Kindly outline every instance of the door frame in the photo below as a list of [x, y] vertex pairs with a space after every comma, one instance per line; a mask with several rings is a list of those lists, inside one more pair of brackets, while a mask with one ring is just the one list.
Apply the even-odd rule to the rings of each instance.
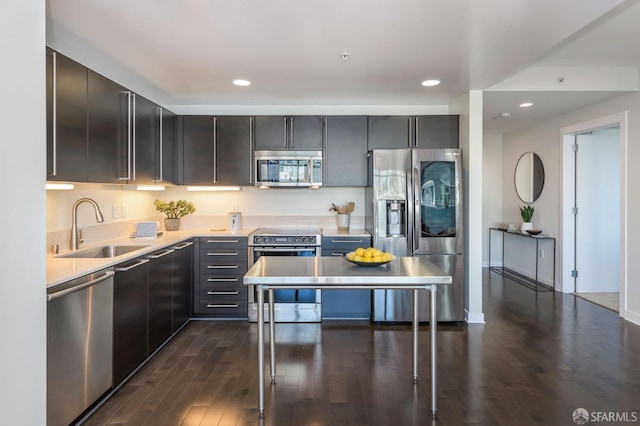
[[575, 240], [574, 217], [572, 213], [575, 197], [575, 169], [574, 154], [572, 150], [576, 134], [583, 133], [604, 128], [618, 126], [619, 130], [620, 158], [620, 263], [619, 267], [620, 289], [619, 315], [624, 318], [626, 313], [627, 303], [626, 299], [628, 282], [627, 265], [627, 235], [626, 231], [627, 217], [627, 199], [626, 195], [627, 181], [627, 111], [622, 112], [575, 124], [560, 129], [562, 141], [562, 209], [561, 219], [562, 245], [562, 293], [573, 293], [574, 287], [574, 280], [571, 274], [575, 260]]

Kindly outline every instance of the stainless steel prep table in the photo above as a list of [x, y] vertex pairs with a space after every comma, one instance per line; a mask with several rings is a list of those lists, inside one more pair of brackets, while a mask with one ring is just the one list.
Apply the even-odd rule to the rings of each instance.
[[[255, 285], [258, 307], [258, 405], [260, 417], [264, 415], [264, 292], [269, 291], [269, 318], [273, 318], [273, 290], [278, 289], [408, 289], [412, 290], [413, 380], [417, 383], [418, 373], [418, 290], [427, 290], [431, 292], [430, 303], [431, 382], [432, 412], [436, 412], [436, 292], [438, 285], [451, 285], [453, 279], [432, 263], [422, 257], [400, 257], [383, 266], [371, 267], [362, 267], [352, 264], [341, 258], [331, 257], [272, 257], [266, 256], [260, 258], [247, 273], [244, 277], [244, 285]], [[275, 323], [269, 320], [269, 333], [271, 381], [275, 383]]]

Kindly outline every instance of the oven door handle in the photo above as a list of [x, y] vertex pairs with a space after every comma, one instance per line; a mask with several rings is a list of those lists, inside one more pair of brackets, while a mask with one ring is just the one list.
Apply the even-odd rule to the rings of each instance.
[[259, 252], [263, 253], [280, 252], [302, 252], [315, 251], [318, 247], [306, 248], [282, 247], [284, 248], [255, 248], [253, 249], [254, 253]]

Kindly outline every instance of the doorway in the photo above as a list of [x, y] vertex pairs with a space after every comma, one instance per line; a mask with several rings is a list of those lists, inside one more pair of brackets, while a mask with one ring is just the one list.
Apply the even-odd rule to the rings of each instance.
[[564, 177], [563, 194], [563, 290], [617, 312], [623, 317], [625, 303], [624, 254], [624, 162], [625, 118], [623, 114], [563, 129], [563, 173]]

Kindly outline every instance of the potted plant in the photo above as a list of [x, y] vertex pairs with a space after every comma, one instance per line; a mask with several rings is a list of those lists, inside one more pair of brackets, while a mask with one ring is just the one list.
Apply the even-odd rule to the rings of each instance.
[[195, 212], [195, 208], [194, 204], [185, 200], [182, 200], [166, 202], [161, 200], [155, 200], [155, 209], [160, 212], [165, 214], [166, 218], [164, 219], [165, 229], [168, 231], [174, 231], [179, 229], [180, 225], [180, 218]]
[[535, 211], [534, 207], [530, 205], [525, 206], [520, 208], [521, 215], [523, 222], [521, 226], [521, 232], [524, 233], [528, 230], [534, 229], [531, 222], [533, 215], [534, 211]]

